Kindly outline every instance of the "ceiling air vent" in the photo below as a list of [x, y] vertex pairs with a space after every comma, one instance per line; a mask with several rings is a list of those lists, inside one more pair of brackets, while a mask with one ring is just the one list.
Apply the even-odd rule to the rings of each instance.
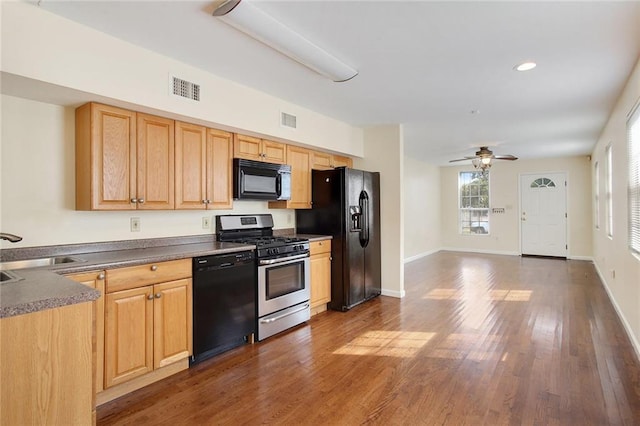
[[172, 76], [171, 89], [172, 94], [178, 96], [182, 97], [196, 101], [200, 101], [200, 85]]
[[287, 127], [289, 128], [296, 129], [297, 127], [297, 117], [294, 115], [283, 112], [281, 112], [281, 126]]

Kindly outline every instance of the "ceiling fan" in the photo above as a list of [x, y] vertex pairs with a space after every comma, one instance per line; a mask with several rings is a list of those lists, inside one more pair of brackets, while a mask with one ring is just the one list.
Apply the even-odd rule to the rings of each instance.
[[448, 162], [455, 162], [462, 161], [471, 160], [475, 168], [483, 172], [488, 170], [491, 167], [493, 159], [502, 160], [506, 160], [513, 161], [519, 158], [509, 154], [505, 155], [494, 155], [492, 151], [488, 149], [489, 148], [485, 146], [476, 151], [475, 156], [465, 156], [464, 158], [451, 160]]

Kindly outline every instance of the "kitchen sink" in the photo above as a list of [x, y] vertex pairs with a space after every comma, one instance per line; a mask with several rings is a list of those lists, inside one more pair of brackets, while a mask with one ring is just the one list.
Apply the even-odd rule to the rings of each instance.
[[14, 273], [6, 271], [0, 271], [0, 283], [3, 283], [1, 284], [16, 282], [22, 280], [23, 278], [19, 276]]
[[14, 261], [0, 262], [0, 271], [22, 269], [46, 266], [51, 266], [70, 263], [83, 262], [83, 260], [69, 256], [58, 256], [52, 257]]

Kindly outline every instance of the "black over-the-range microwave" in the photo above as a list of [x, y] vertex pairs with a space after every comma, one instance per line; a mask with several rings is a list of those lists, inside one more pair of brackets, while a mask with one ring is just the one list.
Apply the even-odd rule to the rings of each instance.
[[242, 159], [233, 159], [234, 179], [234, 199], [239, 200], [289, 200], [291, 196], [291, 166], [284, 164], [277, 164], [253, 161]]

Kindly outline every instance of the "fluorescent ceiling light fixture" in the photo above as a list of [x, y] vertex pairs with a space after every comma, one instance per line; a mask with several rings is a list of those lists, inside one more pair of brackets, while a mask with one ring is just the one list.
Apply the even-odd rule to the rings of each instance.
[[525, 62], [517, 65], [517, 66], [514, 67], [515, 70], [520, 71], [528, 71], [533, 69], [538, 65], [534, 62], [528, 61], [530, 62]]
[[264, 12], [247, 0], [226, 0], [214, 10], [213, 15], [228, 24], [254, 38], [316, 72], [337, 82], [343, 82], [351, 79], [357, 75], [358, 71], [340, 61], [332, 55], [314, 44]]

